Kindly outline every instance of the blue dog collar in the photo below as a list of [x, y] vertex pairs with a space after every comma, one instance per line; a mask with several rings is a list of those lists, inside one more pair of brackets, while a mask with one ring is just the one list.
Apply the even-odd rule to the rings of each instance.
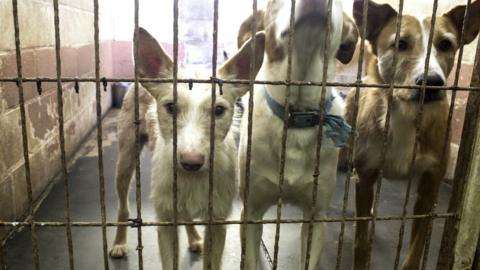
[[[324, 115], [323, 127], [327, 137], [333, 141], [336, 147], [344, 147], [348, 145], [347, 141], [352, 133], [352, 129], [341, 116], [330, 114], [331, 109], [335, 98], [332, 94], [325, 100], [323, 109]], [[311, 128], [320, 125], [320, 110], [311, 110], [302, 112], [290, 110], [288, 118], [288, 128], [300, 129], [307, 128]], [[267, 90], [264, 87], [263, 92], [264, 96], [271, 110], [278, 118], [283, 119], [286, 111], [284, 107], [276, 101], [269, 95]]]

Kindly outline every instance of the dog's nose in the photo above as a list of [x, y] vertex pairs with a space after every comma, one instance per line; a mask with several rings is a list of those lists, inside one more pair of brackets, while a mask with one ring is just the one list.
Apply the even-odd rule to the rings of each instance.
[[204, 162], [204, 155], [197, 153], [190, 152], [180, 153], [180, 163], [185, 170], [188, 171], [197, 171], [203, 166]]
[[[436, 74], [429, 74], [426, 79], [426, 86], [443, 86], [445, 85], [445, 81], [444, 80], [440, 75], [435, 73]], [[422, 86], [424, 82], [424, 75], [419, 75], [421, 76], [417, 77], [415, 82], [417, 86]]]

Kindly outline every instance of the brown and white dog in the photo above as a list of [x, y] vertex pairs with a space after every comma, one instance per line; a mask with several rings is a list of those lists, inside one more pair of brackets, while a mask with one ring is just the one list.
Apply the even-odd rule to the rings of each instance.
[[[369, 65], [365, 82], [377, 84], [421, 85], [426, 81], [427, 88], [425, 93], [423, 113], [421, 120], [415, 165], [411, 168], [416, 132], [415, 121], [420, 105], [421, 90], [408, 89], [394, 89], [385, 161], [383, 167], [381, 158], [389, 92], [384, 89], [368, 89], [361, 91], [357, 119], [353, 119], [355, 90], [351, 90], [347, 98], [346, 120], [352, 123], [356, 120], [358, 133], [354, 158], [354, 166], [360, 179], [356, 186], [356, 204], [357, 216], [371, 216], [373, 193], [373, 187], [382, 169], [384, 177], [398, 179], [413, 177], [418, 180], [417, 199], [414, 208], [414, 214], [424, 214], [430, 212], [435, 202], [439, 184], [445, 174], [449, 143], [445, 146], [449, 107], [446, 92], [433, 89], [427, 86], [444, 86], [455, 62], [455, 56], [459, 47], [474, 40], [477, 35], [480, 24], [480, 1], [476, 0], [470, 7], [470, 18], [465, 27], [464, 43], [460, 45], [460, 35], [463, 25], [465, 6], [458, 6], [437, 18], [433, 36], [433, 45], [427, 74], [424, 77], [425, 59], [427, 55], [427, 44], [431, 29], [431, 18], [420, 18], [403, 14], [398, 46], [395, 50], [396, 21], [397, 13], [388, 3], [382, 5], [369, 1], [368, 6], [368, 20], [364, 37], [371, 43], [374, 58]], [[409, 249], [402, 269], [418, 269], [421, 261], [426, 239], [428, 220], [415, 218], [412, 229]], [[369, 234], [368, 221], [356, 223], [354, 269], [367, 269], [368, 259], [367, 254]], [[355, 0], [354, 5], [354, 17], [359, 29], [363, 27], [363, 0]], [[398, 50], [398, 63], [393, 66], [393, 56]], [[444, 147], [448, 148], [443, 158]]]
[[[319, 131], [319, 123], [313, 118], [318, 115], [321, 96], [321, 86], [291, 86], [289, 104], [291, 110], [286, 148], [286, 162], [282, 201], [301, 208], [305, 219], [309, 219], [312, 215], [318, 218], [325, 216], [336, 181], [338, 149], [330, 137], [324, 134], [320, 156], [320, 171], [318, 179], [318, 198], [314, 208], [312, 201], [312, 191], [314, 187], [314, 172], [317, 140]], [[295, 81], [322, 81], [323, 63], [327, 60], [329, 64], [328, 77], [330, 81], [334, 78], [336, 59], [346, 62], [350, 60], [354, 52], [357, 37], [356, 28], [352, 20], [344, 20], [341, 0], [333, 0], [331, 23], [332, 28], [328, 42], [327, 58], [324, 58], [324, 44], [326, 36], [327, 10], [327, 0], [297, 0], [295, 10], [295, 31], [292, 50], [292, 68], [291, 79]], [[248, 220], [261, 220], [266, 211], [278, 201], [280, 161], [281, 157], [283, 122], [282, 110], [286, 94], [286, 86], [278, 85], [255, 85], [253, 117], [252, 153], [249, 195], [247, 210], [244, 214]], [[260, 11], [256, 13], [257, 30], [265, 30], [266, 40], [265, 60], [256, 80], [285, 80], [287, 76], [287, 50], [290, 30], [289, 23], [291, 0], [270, 0], [265, 11]], [[251, 270], [257, 269], [262, 231], [262, 225], [246, 225], [246, 269]], [[248, 135], [248, 109], [242, 117], [238, 167], [241, 184], [241, 195], [245, 190], [245, 171]], [[320, 256], [325, 238], [325, 224], [316, 223], [313, 227], [313, 234], [309, 270], [318, 269]], [[327, 86], [325, 99], [330, 101], [331, 108], [325, 110], [328, 115], [343, 116], [344, 104], [333, 88]], [[308, 228], [308, 224], [303, 224], [301, 231], [301, 249], [300, 268], [305, 269]], [[250, 37], [254, 17], [250, 17], [243, 24], [238, 35], [238, 46]]]
[[[177, 183], [178, 221], [183, 222], [208, 218], [209, 182], [210, 129], [212, 112], [211, 107], [211, 84], [196, 84], [191, 91], [187, 83], [179, 83], [177, 104], [173, 104], [173, 86], [169, 83], [143, 83], [140, 89], [140, 115], [142, 146], [148, 141], [153, 152], [151, 196], [159, 221], [172, 222], [174, 209], [172, 188], [173, 182], [173, 114], [177, 114], [177, 156], [178, 164]], [[230, 213], [237, 186], [235, 167], [236, 149], [233, 135], [232, 122], [235, 100], [248, 91], [249, 85], [226, 84], [223, 88], [223, 94], [216, 97], [214, 108], [215, 126], [215, 149], [212, 209], [214, 220], [225, 220]], [[129, 214], [128, 198], [129, 186], [134, 166], [135, 146], [134, 117], [134, 93], [133, 87], [128, 91], [118, 118], [119, 154], [116, 180], [119, 203], [118, 221], [127, 222]], [[146, 31], [140, 27], [138, 35], [138, 64], [140, 78], [172, 78], [173, 63], [156, 40]], [[250, 73], [251, 51], [251, 40], [218, 69], [218, 77], [222, 79], [247, 79]], [[159, 226], [158, 237], [163, 270], [173, 269], [173, 259], [175, 255], [172, 242], [176, 236], [173, 226]], [[206, 229], [205, 238], [211, 237], [211, 269], [220, 270], [226, 231], [225, 225], [215, 225], [210, 229]], [[112, 257], [124, 257], [127, 251], [125, 227], [118, 227], [114, 245], [110, 253]], [[255, 40], [256, 56], [253, 64], [255, 75], [262, 64], [265, 45], [265, 37], [263, 33], [258, 33]], [[187, 226], [187, 233], [190, 251], [201, 251], [202, 246], [201, 238], [193, 226]], [[199, 73], [180, 69], [179, 78], [201, 78]], [[205, 270], [207, 260], [204, 258]]]

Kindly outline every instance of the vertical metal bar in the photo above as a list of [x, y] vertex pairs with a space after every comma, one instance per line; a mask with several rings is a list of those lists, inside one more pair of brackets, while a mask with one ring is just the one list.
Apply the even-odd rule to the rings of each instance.
[[[178, 270], [179, 253], [178, 230], [178, 190], [177, 192], [178, 171], [177, 148], [178, 148], [177, 141], [178, 137], [177, 128], [177, 115], [178, 109], [173, 114], [173, 123], [172, 121], [173, 129], [173, 142], [172, 140], [173, 148], [172, 154], [173, 156], [173, 184], [172, 182], [173, 200], [174, 211], [173, 213], [174, 233], [173, 250], [174, 248], [173, 269]], [[178, 0], [174, 0], [174, 7], [173, 14], [174, 12], [173, 33], [174, 50], [173, 57], [173, 100], [175, 107], [177, 107], [178, 101], [178, 34], [178, 18], [179, 14], [178, 5]]]
[[103, 145], [102, 138], [103, 134], [102, 125], [102, 94], [100, 84], [100, 63], [99, 40], [99, 13], [98, 0], [94, 0], [94, 29], [95, 51], [95, 72], [96, 94], [97, 129], [97, 139], [98, 159], [99, 181], [100, 204], [102, 228], [103, 258], [104, 256], [104, 269], [107, 270], [109, 269], [108, 258], [108, 250], [106, 226], [105, 227], [106, 219], [105, 192], [105, 183], [103, 159]]
[[321, 150], [323, 138], [323, 126], [325, 114], [326, 113], [323, 109], [325, 101], [326, 89], [326, 85], [328, 74], [329, 61], [327, 61], [328, 57], [328, 53], [330, 49], [329, 45], [332, 20], [332, 0], [328, 0], [327, 7], [327, 20], [325, 38], [323, 46], [323, 66], [322, 83], [321, 96], [319, 104], [320, 119], [319, 124], [316, 146], [315, 159], [315, 165], [313, 177], [312, 203], [310, 220], [308, 224], [307, 241], [305, 264], [304, 269], [309, 270], [312, 243], [314, 220], [316, 216], [317, 208], [318, 185], [320, 170], [320, 166]]
[[59, 17], [59, 7], [58, 0], [53, 0], [54, 16], [55, 38], [56, 66], [57, 88], [57, 105], [59, 128], [59, 138], [61, 154], [62, 175], [64, 182], [65, 218], [67, 223], [66, 230], [69, 259], [69, 266], [70, 270], [74, 270], [74, 260], [73, 245], [70, 214], [69, 189], [69, 182], [67, 168], [65, 145], [64, 123], [63, 104], [63, 93], [61, 77], [61, 56], [60, 51], [61, 47], [60, 40]]
[[241, 256], [240, 269], [245, 270], [246, 237], [247, 220], [248, 206], [248, 202], [250, 186], [251, 161], [252, 143], [253, 120], [254, 92], [254, 83], [255, 77], [254, 72], [255, 68], [256, 46], [256, 36], [257, 22], [256, 18], [257, 10], [257, 0], [253, 0], [252, 7], [252, 16], [253, 22], [251, 28], [252, 41], [251, 50], [252, 50], [249, 75], [249, 90], [248, 113], [247, 142], [246, 156], [245, 173], [245, 179], [241, 179], [244, 183], [242, 198], [243, 204], [243, 209], [241, 218], [242, 222], [241, 227]]
[[2, 243], [0, 243], [0, 270], [7, 270], [7, 265], [5, 260], [4, 251], [4, 247]]
[[[451, 269], [453, 262], [453, 257], [447, 255], [453, 253], [457, 231], [454, 226], [457, 222], [457, 217], [452, 218], [447, 218], [445, 221], [443, 234], [437, 264], [437, 269], [442, 270]], [[462, 29], [459, 42], [460, 46], [457, 63], [453, 87], [457, 87], [459, 82], [461, 68], [464, 49], [464, 37], [465, 27], [469, 19], [469, 12], [471, 0], [467, 0], [466, 10], [465, 11]], [[463, 196], [463, 192], [458, 192], [457, 190], [465, 178], [458, 178], [454, 176], [454, 181], [452, 193], [449, 204], [448, 212], [459, 212], [459, 199]], [[445, 147], [443, 155], [445, 155], [447, 145], [451, 130], [451, 123], [455, 106], [457, 90], [453, 89], [452, 92], [451, 103], [448, 121], [448, 130], [445, 139], [444, 147]], [[458, 163], [462, 157], [459, 155]], [[442, 256], [443, 253], [447, 256]], [[464, 140], [461, 141], [463, 145]], [[458, 153], [461, 153], [460, 149]]]
[[210, 146], [209, 161], [208, 204], [208, 214], [209, 218], [207, 228], [209, 232], [210, 237], [206, 238], [207, 244], [207, 248], [206, 252], [207, 258], [207, 269], [210, 270], [212, 267], [211, 263], [212, 241], [212, 237], [213, 207], [212, 203], [213, 197], [214, 176], [215, 140], [215, 124], [216, 126], [215, 117], [216, 89], [217, 64], [218, 36], [218, 0], [214, 0], [214, 9], [213, 32], [212, 64], [212, 77], [211, 92], [210, 135]]
[[139, 270], [143, 270], [143, 248], [142, 231], [141, 194], [141, 183], [140, 160], [140, 154], [142, 149], [140, 141], [140, 135], [139, 88], [139, 83], [138, 79], [139, 73], [138, 65], [139, 53], [138, 43], [139, 21], [139, 0], [135, 0], [134, 3], [134, 59], [134, 75], [135, 79], [134, 84], [134, 112], [135, 134], [135, 170], [136, 202], [136, 209], [137, 215], [136, 219], [137, 223], [137, 242], [138, 262], [138, 266]]
[[34, 206], [30, 166], [28, 137], [27, 133], [26, 120], [25, 103], [24, 96], [23, 79], [22, 60], [20, 39], [20, 35], [18, 15], [18, 5], [17, 0], [12, 0], [12, 5], [14, 25], [16, 54], [17, 72], [18, 79], [17, 81], [19, 100], [22, 132], [23, 152], [26, 184], [27, 188], [27, 194], [29, 206], [28, 211], [30, 217], [30, 226], [32, 245], [32, 251], [34, 262], [34, 269], [38, 270], [40, 269], [39, 258], [38, 245], [35, 227], [34, 224]]
[[[341, 228], [339, 238], [339, 243], [337, 251], [336, 263], [335, 270], [339, 270], [341, 263], [343, 246], [345, 229], [345, 221], [348, 204], [349, 193], [352, 177], [354, 166], [353, 167], [354, 158], [355, 140], [355, 136], [357, 128], [357, 119], [359, 107], [360, 86], [356, 86], [355, 90], [354, 103], [354, 109], [352, 119], [352, 133], [349, 139], [350, 141], [349, 145], [350, 145], [346, 159], [347, 159], [348, 164], [344, 194], [343, 200], [342, 215]], [[357, 69], [357, 74], [356, 83], [362, 83], [362, 78], [363, 68], [365, 53], [365, 34], [360, 34], [361, 39], [359, 57]], [[368, 9], [368, 1], [364, 0], [363, 5], [363, 16], [362, 29], [358, 30], [362, 33], [366, 33], [367, 29]]]
[[[430, 34], [428, 42], [427, 55], [425, 65], [424, 77], [428, 76], [429, 63], [433, 41], [436, 20], [436, 16], [438, 4], [438, 0], [435, 0], [432, 14]], [[433, 223], [433, 214], [436, 208], [436, 204], [435, 202], [430, 213], [430, 221], [427, 227], [427, 236], [423, 256], [422, 270], [426, 269], [431, 239], [431, 234]], [[428, 80], [423, 80], [422, 89], [421, 107], [417, 121], [416, 140], [414, 151], [414, 156], [417, 150], [416, 150], [419, 138], [419, 131], [422, 119], [423, 113], [423, 107], [426, 85]], [[448, 125], [446, 134], [444, 147], [442, 151], [442, 159], [445, 156], [448, 145], [446, 145], [448, 141], [448, 134], [450, 131], [450, 125]], [[440, 183], [439, 183], [434, 191], [434, 201], [436, 202]], [[412, 168], [415, 161], [415, 155], [412, 161]], [[449, 121], [451, 121], [451, 115], [449, 115]], [[443, 163], [446, 161], [440, 161]], [[442, 181], [441, 179], [438, 181]]]
[[288, 132], [289, 104], [290, 92], [291, 86], [292, 60], [293, 44], [295, 29], [294, 25], [295, 23], [295, 12], [296, 0], [291, 0], [290, 22], [289, 23], [290, 26], [287, 53], [288, 51], [287, 60], [287, 68], [286, 93], [284, 103], [285, 112], [283, 118], [283, 129], [281, 147], [280, 167], [279, 176], [278, 196], [279, 196], [277, 203], [276, 223], [275, 238], [273, 260], [273, 265], [272, 269], [276, 270], [278, 266], [279, 241], [280, 235], [280, 227], [281, 213], [283, 202], [283, 185], [285, 176], [284, 174], [285, 170], [286, 156], [286, 147]]

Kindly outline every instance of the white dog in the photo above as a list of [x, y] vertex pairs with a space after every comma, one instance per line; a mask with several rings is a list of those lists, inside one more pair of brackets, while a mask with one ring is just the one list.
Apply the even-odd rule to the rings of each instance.
[[[320, 156], [320, 167], [318, 179], [318, 194], [314, 213], [312, 213], [312, 196], [317, 139], [319, 130], [319, 107], [321, 96], [321, 86], [291, 86], [289, 127], [286, 148], [286, 162], [282, 201], [302, 208], [305, 219], [324, 217], [329, 205], [330, 198], [335, 187], [339, 146], [343, 145], [349, 134], [349, 128], [339, 116], [343, 115], [344, 105], [342, 100], [331, 87], [327, 87], [324, 111], [326, 115], [323, 129], [324, 133]], [[295, 6], [295, 31], [293, 44], [291, 80], [322, 81], [323, 67], [324, 60], [329, 62], [328, 79], [332, 82], [336, 63], [335, 56], [343, 62], [348, 62], [352, 57], [358, 35], [351, 19], [344, 19], [340, 0], [333, 0], [331, 29], [326, 60], [323, 48], [326, 34], [327, 0], [298, 0]], [[268, 209], [278, 202], [279, 178], [283, 124], [284, 103], [287, 86], [275, 85], [256, 85], [254, 99], [251, 172], [248, 204], [245, 216], [250, 220], [260, 220]], [[290, 0], [271, 0], [265, 11], [256, 13], [257, 26], [264, 27], [266, 39], [265, 60], [258, 76], [258, 80], [285, 80], [287, 76], [287, 51], [289, 35]], [[246, 269], [257, 269], [260, 242], [262, 233], [262, 225], [246, 225]], [[325, 225], [317, 223], [313, 227], [313, 234], [309, 270], [318, 269], [325, 232]], [[245, 186], [245, 171], [246, 159], [248, 110], [242, 120], [238, 170], [240, 174], [242, 193]], [[303, 224], [301, 234], [301, 269], [305, 266], [308, 228], [308, 224]], [[248, 18], [242, 26], [239, 35], [239, 45], [251, 28], [252, 18]]]
[[[152, 170], [152, 188], [151, 195], [159, 221], [173, 222], [173, 114], [177, 114], [177, 142], [178, 178], [177, 185], [178, 203], [178, 221], [183, 222], [198, 218], [208, 220], [209, 176], [211, 97], [211, 84], [196, 84], [190, 92], [188, 84], [178, 84], [178, 101], [176, 107], [173, 101], [173, 87], [171, 83], [143, 83], [141, 99], [142, 131], [150, 140], [154, 139]], [[235, 171], [235, 159], [236, 151], [231, 127], [234, 110], [235, 100], [246, 93], [250, 87], [246, 84], [238, 85], [225, 84], [222, 95], [217, 96], [214, 108], [215, 122], [215, 140], [213, 192], [213, 220], [225, 220], [230, 213], [236, 190]], [[172, 78], [173, 63], [158, 43], [146, 30], [139, 29], [138, 41], [139, 51], [138, 65], [141, 78]], [[133, 126], [131, 121], [133, 117], [133, 90], [129, 91], [119, 119], [120, 156], [118, 172], [126, 170], [120, 166], [133, 166]], [[218, 77], [222, 79], [249, 79], [251, 56], [251, 41], [244, 45], [238, 53], [218, 69]], [[205, 243], [208, 244], [211, 236], [211, 269], [220, 269], [227, 227], [223, 225], [215, 225], [206, 230]], [[174, 252], [173, 243], [176, 234], [173, 226], [159, 226], [158, 231], [158, 238], [162, 262], [162, 270], [172, 269]], [[128, 216], [128, 185], [131, 174], [131, 169], [128, 175], [117, 174], [117, 184], [120, 202], [119, 217], [123, 222]], [[254, 65], [255, 76], [263, 61], [265, 38], [263, 32], [256, 35], [256, 57]], [[187, 232], [191, 251], [201, 251], [201, 239], [193, 226], [187, 226]], [[114, 255], [125, 252], [125, 233], [119, 228], [114, 248], [110, 254]], [[185, 70], [180, 74], [192, 78]], [[123, 152], [126, 148], [131, 152]]]

